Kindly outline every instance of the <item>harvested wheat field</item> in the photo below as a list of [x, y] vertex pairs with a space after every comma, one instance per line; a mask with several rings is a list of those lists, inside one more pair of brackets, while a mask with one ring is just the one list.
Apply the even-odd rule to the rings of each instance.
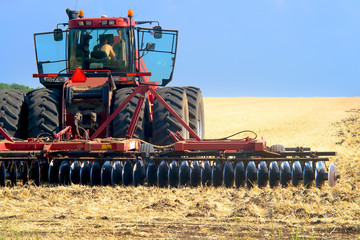
[[145, 238], [168, 239], [186, 238], [201, 239], [351, 239], [360, 238], [360, 114], [360, 98], [243, 98], [205, 98], [206, 133], [208, 138], [220, 138], [245, 129], [256, 131], [258, 138], [264, 137], [269, 145], [282, 144], [288, 147], [304, 146], [319, 151], [337, 151], [338, 155], [331, 160], [335, 162], [341, 176], [340, 183], [333, 188], [325, 186], [321, 189], [300, 187], [251, 189], [202, 188], [163, 189], [144, 187], [86, 187], [82, 186], [62, 187], [41, 187], [29, 186], [0, 189], [0, 239], [130, 239]]

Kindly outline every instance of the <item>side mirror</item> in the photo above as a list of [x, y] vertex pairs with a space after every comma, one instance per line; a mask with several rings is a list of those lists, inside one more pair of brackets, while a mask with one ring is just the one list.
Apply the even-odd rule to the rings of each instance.
[[154, 51], [155, 49], [155, 43], [147, 43], [145, 49], [145, 50], [150, 51]]
[[57, 41], [62, 41], [63, 39], [63, 33], [62, 29], [55, 29], [53, 33], [54, 35], [54, 40]]
[[159, 26], [155, 26], [153, 27], [154, 33], [154, 38], [157, 39], [161, 39], [162, 37], [162, 28]]

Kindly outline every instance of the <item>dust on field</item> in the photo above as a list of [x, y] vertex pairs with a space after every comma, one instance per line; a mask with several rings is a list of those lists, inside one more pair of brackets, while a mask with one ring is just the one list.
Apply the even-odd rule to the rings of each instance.
[[325, 186], [321, 189], [313, 188], [308, 189], [301, 187], [252, 189], [198, 188], [164, 189], [149, 187], [89, 187], [83, 186], [61, 187], [41, 187], [29, 186], [0, 189], [0, 238], [9, 239], [71, 239], [78, 238], [101, 239], [173, 238], [218, 239], [257, 239], [261, 238], [274, 239], [314, 239], [325, 238], [329, 239], [346, 238], [352, 239], [360, 237], [359, 185], [360, 181], [360, 137], [360, 98], [205, 98], [205, 109], [207, 138], [223, 137], [244, 129], [250, 129], [257, 132], [259, 138], [267, 139], [269, 145], [281, 143], [287, 146], [310, 146], [319, 151], [333, 150], [339, 153], [333, 159], [341, 175], [340, 183], [333, 188]]

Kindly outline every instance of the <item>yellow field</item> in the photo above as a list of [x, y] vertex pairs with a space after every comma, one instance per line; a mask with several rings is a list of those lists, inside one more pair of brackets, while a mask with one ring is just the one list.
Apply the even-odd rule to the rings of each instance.
[[300, 187], [252, 189], [198, 188], [166, 189], [143, 187], [85, 187], [81, 186], [63, 187], [39, 187], [31, 186], [0, 189], [0, 239], [75, 239], [79, 238], [96, 239], [176, 238], [215, 239], [352, 239], [360, 238], [360, 136], [360, 98], [205, 98], [206, 138], [218, 138], [227, 136], [239, 131], [248, 129], [256, 132], [259, 138], [263, 137], [269, 145], [282, 144], [288, 147], [304, 146], [319, 151], [337, 151], [338, 155], [331, 160], [335, 162], [341, 177], [340, 183], [333, 188], [325, 186], [321, 189]]

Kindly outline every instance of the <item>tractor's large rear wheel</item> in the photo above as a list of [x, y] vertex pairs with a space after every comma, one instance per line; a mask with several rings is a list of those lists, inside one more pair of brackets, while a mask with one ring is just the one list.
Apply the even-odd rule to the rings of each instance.
[[[112, 133], [113, 137], [120, 138], [125, 138], [137, 105], [138, 101], [140, 97], [140, 94], [137, 94], [129, 101], [116, 117], [112, 120]], [[134, 88], [124, 88], [117, 90], [114, 94], [113, 111], [115, 111], [125, 100], [134, 90]], [[144, 114], [145, 104], [143, 104], [140, 113], [135, 130], [132, 137], [145, 140]]]
[[[152, 143], [156, 145], [166, 145], [174, 143], [174, 141], [169, 135], [170, 132], [174, 133], [179, 132], [186, 140], [188, 137], [188, 131], [180, 123], [161, 103], [157, 98], [154, 102], [153, 113], [153, 128]], [[188, 102], [186, 92], [183, 88], [175, 87], [163, 87], [165, 88], [158, 89], [157, 92], [178, 115], [188, 124], [189, 122], [189, 117]]]
[[[16, 90], [0, 90], [0, 125], [11, 137], [20, 138], [26, 138], [26, 128], [22, 129], [26, 122], [21, 120], [24, 118], [26, 118], [24, 109], [25, 107], [25, 95], [22, 91]], [[5, 138], [0, 134], [0, 140]]]
[[36, 138], [41, 134], [45, 133], [51, 134], [54, 132], [59, 132], [60, 127], [61, 107], [61, 91], [54, 89], [37, 89], [28, 93], [28, 106], [29, 110], [28, 119], [28, 131], [29, 137]]
[[202, 94], [200, 89], [195, 87], [189, 86], [190, 87], [185, 87], [188, 102], [189, 116], [189, 125], [195, 132], [201, 138], [205, 138], [205, 126], [204, 107]]

